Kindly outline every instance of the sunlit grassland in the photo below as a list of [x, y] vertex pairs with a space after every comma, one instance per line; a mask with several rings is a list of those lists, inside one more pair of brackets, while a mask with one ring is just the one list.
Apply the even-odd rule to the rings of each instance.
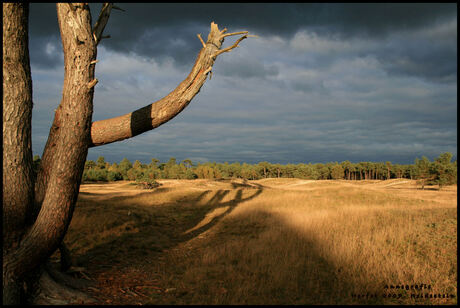
[[[121, 291], [155, 282], [156, 288], [137, 289], [142, 296], [132, 299], [132, 303], [169, 304], [441, 304], [456, 304], [457, 298], [415, 298], [411, 295], [440, 294], [457, 295], [457, 186], [450, 186], [440, 190], [420, 190], [410, 181], [312, 181], [293, 179], [265, 179], [256, 181], [162, 180], [162, 186], [153, 190], [140, 190], [130, 183], [94, 185], [82, 185], [81, 191], [72, 222], [65, 240], [80, 265], [86, 267], [90, 276], [99, 281], [101, 277], [124, 275], [126, 284], [120, 287]], [[416, 290], [386, 289], [384, 286], [421, 285], [431, 286], [431, 289]], [[130, 299], [120, 295], [119, 303], [128, 303]], [[108, 288], [110, 283], [101, 283], [99, 289]], [[383, 296], [394, 293], [396, 298]]]

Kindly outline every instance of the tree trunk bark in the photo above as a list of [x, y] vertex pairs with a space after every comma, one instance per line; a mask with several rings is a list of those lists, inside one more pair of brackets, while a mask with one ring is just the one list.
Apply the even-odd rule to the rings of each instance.
[[[18, 3], [3, 3], [3, 254], [3, 258], [18, 247], [26, 225], [29, 212], [33, 202], [33, 182], [31, 136], [32, 96], [32, 84], [28, 51], [28, 4]], [[3, 262], [3, 304], [19, 303], [21, 295], [22, 284], [14, 272], [5, 267]]]
[[3, 10], [3, 130], [3, 248], [8, 250], [19, 237], [23, 231], [27, 214], [33, 199], [33, 184], [31, 138], [32, 92], [32, 84], [28, 52], [28, 37], [27, 33], [28, 23], [28, 6], [23, 4], [3, 3]]

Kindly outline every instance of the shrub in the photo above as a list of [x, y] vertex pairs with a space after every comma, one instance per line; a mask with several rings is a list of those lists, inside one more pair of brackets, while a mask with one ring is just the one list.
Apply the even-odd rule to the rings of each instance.
[[153, 179], [147, 176], [142, 178], [136, 179], [137, 185], [144, 189], [152, 189], [160, 186], [161, 184], [156, 181]]
[[107, 174], [107, 180], [110, 181], [115, 181], [122, 180], [123, 178], [121, 173], [119, 172], [109, 171]]

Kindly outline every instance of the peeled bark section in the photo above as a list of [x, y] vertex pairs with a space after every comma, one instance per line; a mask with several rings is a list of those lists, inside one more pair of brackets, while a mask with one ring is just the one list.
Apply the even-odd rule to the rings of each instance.
[[[153, 129], [169, 121], [185, 108], [199, 91], [205, 82], [208, 74], [211, 70], [217, 56], [222, 53], [237, 47], [239, 42], [248, 36], [246, 31], [242, 32], [225, 34], [226, 29], [219, 30], [217, 24], [211, 22], [211, 29], [206, 43], [198, 36], [203, 46], [198, 55], [194, 65], [191, 71], [185, 80], [180, 83], [174, 90], [165, 97], [154, 103], [146, 106], [135, 111], [121, 116], [109, 119], [93, 122], [91, 129], [91, 142], [90, 147], [103, 145], [133, 137], [142, 133]], [[239, 34], [244, 34], [235, 44], [225, 49], [220, 49], [225, 37]]]

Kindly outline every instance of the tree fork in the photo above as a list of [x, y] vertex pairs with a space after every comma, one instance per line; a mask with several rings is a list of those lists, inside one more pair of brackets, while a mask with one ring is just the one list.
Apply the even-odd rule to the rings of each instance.
[[[35, 220], [41, 208], [47, 189], [47, 187], [52, 165], [55, 160], [54, 156], [55, 152], [54, 147], [59, 137], [60, 116], [61, 104], [55, 111], [55, 117], [52, 124], [49, 135], [42, 157], [42, 161], [39, 168], [35, 185], [35, 198], [33, 214], [30, 220], [32, 224]], [[108, 21], [113, 4], [109, 3], [104, 3], [102, 7], [98, 18], [92, 31], [93, 38], [96, 44], [96, 45], [101, 41], [103, 32]], [[70, 253], [64, 243], [62, 242], [59, 247], [61, 254], [61, 261], [63, 268], [70, 267], [71, 263]], [[96, 84], [99, 81], [95, 78], [87, 84], [88, 89], [93, 88]], [[76, 8], [72, 4], [68, 4], [70, 9], [75, 12]], [[99, 61], [95, 59], [90, 62], [90, 65], [93, 66]]]
[[[55, 116], [42, 157], [42, 161], [39, 169], [35, 186], [34, 219], [31, 221], [33, 222], [38, 214], [44, 199], [52, 164], [55, 161], [54, 156], [55, 150], [53, 149], [59, 137], [60, 116], [61, 104], [55, 111]], [[110, 16], [111, 10], [115, 6], [110, 3], [104, 3], [99, 14], [98, 20], [97, 20], [93, 29], [91, 29], [93, 38], [96, 45], [101, 41], [103, 32]], [[94, 79], [87, 83], [88, 89], [92, 88], [97, 84], [97, 79]], [[68, 3], [69, 8], [76, 13], [76, 7], [72, 4]], [[90, 63], [93, 69], [98, 60], [94, 59]]]
[[[89, 143], [92, 109], [93, 89], [88, 89], [86, 84], [94, 79], [94, 68], [88, 68], [91, 61], [96, 59], [96, 45], [93, 39], [91, 29], [91, 17], [87, 6], [76, 6], [74, 11], [70, 9], [69, 5], [57, 4], [58, 17], [64, 49], [66, 72], [64, 82], [63, 97], [61, 103], [60, 122], [59, 132], [56, 136], [53, 151], [53, 161], [50, 169], [46, 191], [40, 211], [33, 225], [27, 231], [18, 247], [5, 255], [3, 260], [4, 280], [5, 285], [5, 273], [17, 282], [29, 271], [34, 270], [38, 265], [43, 264], [46, 260], [56, 249], [64, 237], [71, 219], [78, 192]], [[6, 302], [14, 303], [16, 299], [10, 298]], [[78, 42], [73, 38], [78, 37]]]

